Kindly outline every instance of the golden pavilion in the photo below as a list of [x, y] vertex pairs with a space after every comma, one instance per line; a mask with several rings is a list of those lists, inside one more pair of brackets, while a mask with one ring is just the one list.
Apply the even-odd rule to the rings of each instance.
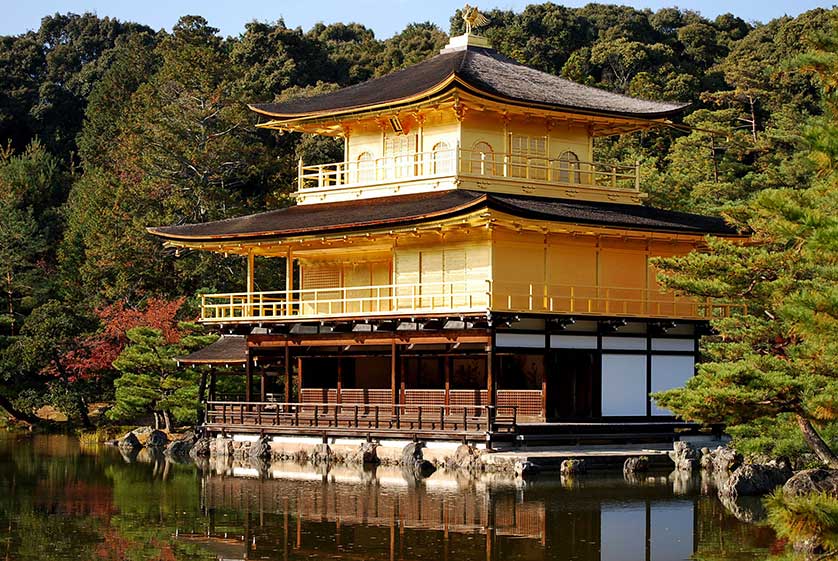
[[[494, 51], [483, 37], [467, 34], [453, 38], [439, 54], [409, 68], [331, 93], [284, 102], [251, 105], [264, 128], [342, 138], [344, 161], [319, 165], [299, 164], [294, 206], [220, 221], [148, 229], [171, 247], [240, 255], [248, 265], [241, 292], [203, 295], [201, 321], [225, 334], [215, 345], [182, 360], [187, 364], [245, 364], [246, 395], [221, 402], [210, 381], [207, 430], [276, 434], [492, 440], [511, 439], [664, 436], [684, 425], [650, 399], [649, 393], [683, 385], [694, 373], [699, 338], [710, 320], [731, 313], [732, 305], [683, 297], [660, 287], [650, 258], [683, 255], [701, 246], [705, 235], [738, 236], [721, 218], [661, 210], [645, 205], [638, 166], [594, 161], [594, 139], [660, 127], [685, 108], [680, 104], [642, 100], [586, 86], [527, 67]], [[256, 286], [255, 270], [267, 258], [282, 262], [275, 286]]]

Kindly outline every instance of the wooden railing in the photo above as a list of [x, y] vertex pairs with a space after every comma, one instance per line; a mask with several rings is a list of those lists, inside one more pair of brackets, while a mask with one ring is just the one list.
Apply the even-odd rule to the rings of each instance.
[[365, 432], [386, 434], [463, 435], [489, 434], [499, 432], [515, 432], [517, 428], [517, 406], [471, 406], [364, 404], [244, 402], [209, 401], [207, 405], [206, 423], [209, 428], [229, 430], [237, 429], [261, 431], [270, 428], [284, 429], [288, 432], [318, 434], [323, 431], [335, 433], [357, 433]]
[[343, 287], [303, 290], [244, 293], [202, 294], [202, 322], [219, 322], [258, 320], [279, 321], [293, 319], [354, 317], [361, 316], [396, 316], [408, 314], [506, 312], [689, 319], [716, 319], [747, 310], [741, 305], [680, 295], [674, 292], [655, 289], [597, 286], [582, 286], [468, 280], [456, 282], [422, 283]]
[[584, 186], [633, 191], [639, 191], [639, 165], [614, 164], [592, 161], [583, 161], [510, 154], [500, 154], [463, 149], [447, 149], [428, 152], [418, 152], [371, 159], [313, 165], [306, 165], [300, 160], [298, 172], [298, 188], [301, 192], [316, 189], [327, 189], [364, 186], [417, 179], [460, 176], [520, 180], [551, 185]]
[[654, 289], [580, 285], [574, 286], [537, 283], [525, 283], [490, 281], [491, 311], [529, 312], [628, 317], [646, 317], [700, 319], [715, 319], [729, 316], [738, 312], [746, 312], [745, 305], [723, 302], [710, 298], [701, 299], [662, 289]]
[[245, 293], [202, 294], [202, 321], [220, 321], [252, 318], [257, 319], [276, 319], [354, 316], [365, 314], [390, 314], [402, 312], [469, 311], [486, 310], [489, 302], [488, 281], [445, 282], [338, 287], [332, 288]]

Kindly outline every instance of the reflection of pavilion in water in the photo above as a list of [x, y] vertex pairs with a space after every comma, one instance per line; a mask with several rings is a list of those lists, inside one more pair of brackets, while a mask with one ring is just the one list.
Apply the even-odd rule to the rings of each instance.
[[210, 476], [202, 481], [202, 499], [206, 515], [204, 528], [191, 528], [189, 533], [180, 533], [178, 538], [206, 546], [221, 559], [296, 559], [311, 558], [400, 560], [433, 558], [439, 560], [575, 559], [605, 561], [666, 561], [689, 558], [694, 552], [696, 531], [695, 500], [675, 497], [669, 484], [639, 487], [617, 481], [583, 480], [584, 492], [554, 481], [518, 486], [511, 481], [457, 479], [441, 472], [420, 483], [404, 477], [398, 469], [381, 468], [371, 473], [339, 468], [322, 475], [296, 466], [282, 468], [268, 479]]

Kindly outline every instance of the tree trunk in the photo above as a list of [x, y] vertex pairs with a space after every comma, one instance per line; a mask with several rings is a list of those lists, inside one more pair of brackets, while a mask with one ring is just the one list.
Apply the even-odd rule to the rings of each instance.
[[80, 396], [76, 396], [76, 405], [79, 411], [80, 418], [82, 425], [85, 429], [89, 429], [93, 427], [93, 424], [90, 419], [88, 413], [88, 407], [85, 401]]
[[9, 314], [11, 323], [9, 325], [9, 335], [14, 337], [15, 333], [15, 320], [13, 300], [13, 295], [12, 278], [11, 273], [7, 273], [7, 296], [8, 314]]
[[160, 426], [160, 420], [158, 412], [154, 411], [153, 413], [154, 421], [154, 428], [155, 430], [159, 430]]
[[165, 430], [169, 433], [173, 432], [172, 431], [172, 426], [171, 417], [169, 413], [169, 412], [164, 410], [162, 413], [163, 418], [165, 425]]
[[809, 419], [799, 414], [796, 415], [797, 422], [807, 444], [827, 467], [831, 469], [838, 469], [838, 457], [831, 449], [818, 433], [811, 423]]
[[758, 142], [757, 141], [757, 124], [755, 110], [755, 101], [753, 96], [748, 96], [750, 106], [750, 110], [752, 130], [752, 135], [754, 143]]
[[5, 411], [17, 421], [32, 424], [37, 424], [41, 421], [36, 416], [19, 410], [4, 396], [0, 395], [0, 408], [4, 409]]

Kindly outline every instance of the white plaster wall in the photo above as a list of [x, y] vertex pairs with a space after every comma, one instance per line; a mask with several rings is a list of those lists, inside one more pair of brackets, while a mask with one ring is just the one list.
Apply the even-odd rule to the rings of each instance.
[[646, 355], [605, 354], [602, 358], [602, 415], [607, 416], [646, 416]]

